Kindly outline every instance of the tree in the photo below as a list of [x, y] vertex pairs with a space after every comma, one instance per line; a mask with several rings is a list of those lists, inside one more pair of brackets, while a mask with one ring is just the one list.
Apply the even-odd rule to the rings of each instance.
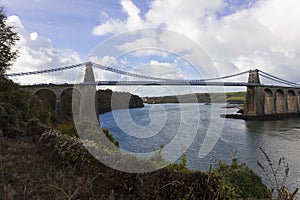
[[0, 77], [3, 77], [4, 74], [7, 69], [11, 66], [13, 60], [14, 61], [17, 57], [18, 50], [13, 50], [12, 48], [16, 43], [16, 41], [20, 39], [19, 38], [16, 32], [12, 31], [14, 27], [6, 24], [6, 20], [7, 18], [5, 14], [4, 13], [4, 8], [0, 6]]

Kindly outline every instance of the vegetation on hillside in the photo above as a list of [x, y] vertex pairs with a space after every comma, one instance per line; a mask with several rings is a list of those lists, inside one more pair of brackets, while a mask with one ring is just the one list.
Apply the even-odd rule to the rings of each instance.
[[226, 101], [229, 102], [240, 102], [244, 103], [246, 99], [246, 92], [230, 92], [226, 93]]
[[57, 117], [55, 112], [44, 104], [38, 97], [30, 95], [18, 89], [18, 85], [9, 80], [2, 78], [0, 81], [0, 116], [1, 120], [0, 122], [0, 126], [2, 130], [5, 135], [10, 136], [18, 134], [28, 134], [26, 133], [30, 128], [29, 124], [36, 123], [40, 123], [46, 126], [51, 126], [57, 123]]
[[[190, 171], [186, 168], [184, 160], [178, 164], [174, 164], [167, 168], [148, 173], [140, 174], [135, 174], [122, 172], [109, 168], [94, 158], [85, 148], [80, 140], [60, 133], [51, 129], [41, 132], [37, 131], [35, 135], [40, 135], [39, 140], [33, 140], [30, 136], [24, 137], [17, 136], [13, 138], [8, 138], [1, 135], [1, 152], [0, 157], [1, 161], [2, 179], [0, 183], [0, 196], [6, 199], [171, 199], [236, 199], [257, 197], [262, 198], [267, 197], [267, 193], [260, 193], [252, 188], [265, 188], [258, 177], [253, 173], [247, 173], [244, 167], [235, 166], [234, 168], [241, 173], [240, 182], [232, 181], [230, 174], [231, 168], [229, 164], [227, 169], [209, 171], [211, 172]], [[249, 189], [251, 194], [244, 194], [240, 185], [245, 185], [249, 184], [248, 180], [255, 180]], [[156, 164], [148, 161], [140, 160], [141, 164], [145, 167]], [[128, 159], [137, 159], [129, 156]], [[113, 154], [113, 152], [105, 152], [108, 154]]]

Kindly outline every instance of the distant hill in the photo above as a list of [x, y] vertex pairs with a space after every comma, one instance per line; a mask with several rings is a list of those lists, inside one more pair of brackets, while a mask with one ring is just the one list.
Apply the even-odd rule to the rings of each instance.
[[239, 103], [241, 104], [245, 102], [246, 92], [229, 92], [224, 95], [224, 93], [213, 93], [213, 98], [212, 98], [210, 93], [200, 93], [171, 96], [153, 97], [144, 97], [143, 99], [144, 103], [156, 104], [163, 103], [179, 103], [179, 101], [183, 103], [191, 103], [195, 102], [195, 96], [196, 96], [198, 103], [219, 103], [223, 102], [234, 103]]

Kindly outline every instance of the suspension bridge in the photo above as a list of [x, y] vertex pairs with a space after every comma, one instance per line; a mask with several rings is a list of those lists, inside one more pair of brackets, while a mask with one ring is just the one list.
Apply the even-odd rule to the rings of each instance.
[[[59, 108], [61, 96], [65, 90], [78, 86], [93, 87], [95, 91], [97, 86], [109, 86], [124, 85], [128, 86], [133, 85], [142, 85], [155, 86], [159, 85], [182, 86], [186, 85], [193, 86], [243, 86], [247, 87], [247, 92], [244, 115], [247, 116], [285, 115], [296, 114], [300, 113], [300, 84], [286, 80], [260, 70], [250, 70], [225, 76], [203, 79], [193, 79], [189, 80], [179, 79], [169, 79], [158, 77], [150, 76], [129, 72], [114, 68], [90, 62], [87, 62], [79, 64], [49, 69], [26, 72], [14, 73], [6, 74], [6, 77], [10, 78], [34, 75], [47, 74], [49, 73], [65, 71], [78, 68], [85, 66], [84, 82], [73, 84], [45, 84], [25, 85], [21, 85], [22, 89], [35, 95], [38, 91], [46, 89], [51, 91], [56, 95], [57, 109]], [[134, 77], [143, 80], [127, 81], [102, 80], [96, 81], [94, 75], [93, 68], [98, 69], [125, 76]], [[233, 81], [225, 81], [247, 74], [248, 74], [248, 81], [243, 82]], [[280, 85], [263, 84], [260, 80], [261, 76]]]

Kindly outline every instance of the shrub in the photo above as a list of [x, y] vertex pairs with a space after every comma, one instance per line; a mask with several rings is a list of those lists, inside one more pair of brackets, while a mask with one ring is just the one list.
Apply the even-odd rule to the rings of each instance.
[[223, 162], [219, 162], [219, 165], [218, 163], [219, 168], [217, 171], [223, 178], [229, 182], [235, 187], [237, 188], [238, 193], [243, 199], [250, 198], [267, 198], [268, 196], [268, 191], [266, 185], [263, 184], [260, 177], [254, 173], [255, 172], [248, 167], [247, 167], [245, 163], [243, 163], [239, 164], [236, 158], [233, 158], [231, 165], [229, 165]]
[[186, 156], [185, 154], [181, 157], [181, 161], [178, 163], [174, 163], [167, 166], [167, 169], [169, 169], [176, 172], [188, 172], [189, 170], [186, 166]]
[[[37, 127], [42, 127], [41, 124], [52, 125], [57, 117], [55, 113], [43, 105], [43, 103], [35, 96], [33, 96], [20, 90], [19, 89], [18, 85], [9, 80], [2, 78], [4, 79], [0, 79], [0, 124], [2, 129], [6, 136], [13, 137], [19, 134], [24, 134], [24, 130], [30, 133], [32, 132], [29, 131], [38, 132]], [[36, 127], [31, 129], [31, 125]], [[34, 122], [36, 124], [31, 124]]]
[[71, 136], [78, 137], [77, 131], [75, 126], [74, 123], [60, 123], [62, 124], [58, 124], [56, 127], [56, 129], [63, 133], [64, 134]]

